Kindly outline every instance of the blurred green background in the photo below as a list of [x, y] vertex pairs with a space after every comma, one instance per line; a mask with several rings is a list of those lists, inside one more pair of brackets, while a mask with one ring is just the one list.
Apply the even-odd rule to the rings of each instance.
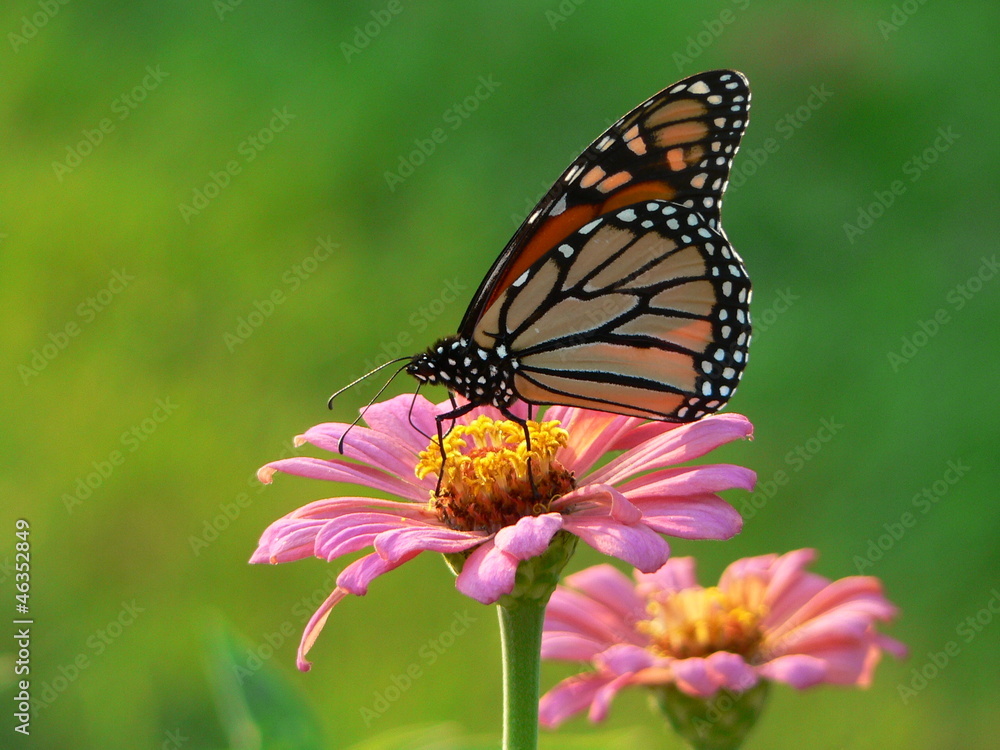
[[[297, 673], [293, 657], [302, 625], [342, 567], [313, 560], [270, 568], [245, 564], [266, 524], [309, 500], [351, 490], [287, 476], [265, 489], [252, 478], [256, 467], [291, 451], [291, 436], [320, 421], [350, 419], [375, 390], [368, 383], [344, 395], [331, 417], [324, 404], [329, 393], [388, 356], [415, 352], [455, 328], [482, 274], [530, 208], [573, 157], [617, 117], [669, 83], [700, 70], [734, 66], [749, 75], [755, 100], [725, 209], [725, 226], [754, 278], [756, 334], [746, 378], [731, 406], [755, 422], [755, 441], [727, 447], [720, 457], [758, 471], [759, 493], [728, 496], [746, 515], [745, 531], [731, 543], [675, 543], [676, 554], [696, 554], [704, 583], [736, 557], [814, 546], [824, 575], [877, 574], [904, 614], [889, 631], [913, 648], [908, 662], [884, 661], [870, 691], [778, 688], [748, 748], [983, 748], [995, 746], [1000, 621], [997, 487], [997, 334], [998, 13], [994, 2], [691, 3], [529, 2], [440, 6], [426, 3], [70, 2], [14, 0], [1, 13], [0, 174], [0, 350], [4, 359], [0, 443], [0, 613], [13, 620], [14, 519], [31, 522], [32, 691], [47, 701], [26, 739], [11, 732], [13, 639], [3, 640], [4, 748], [254, 748], [254, 731], [217, 675], [226, 631], [266, 659], [260, 673], [316, 718], [328, 748], [351, 747], [385, 734], [404, 746], [429, 746], [404, 734], [415, 726], [442, 726], [495, 745], [501, 713], [495, 611], [458, 595], [442, 560], [424, 555], [336, 609], [314, 651], [314, 671]], [[621, 695], [603, 727], [578, 719], [542, 741], [553, 747], [671, 746], [638, 693]], [[412, 663], [423, 675], [366, 725], [365, 713]], [[475, 618], [467, 632], [430, 664], [420, 650], [449, 629], [457, 616]], [[410, 156], [438, 127], [447, 135], [428, 156]], [[935, 676], [929, 657], [951, 643], [958, 649]], [[573, 670], [546, 664], [543, 690]], [[602, 560], [582, 544], [571, 570]], [[898, 686], [922, 686], [913, 669], [933, 677], [904, 701]]]

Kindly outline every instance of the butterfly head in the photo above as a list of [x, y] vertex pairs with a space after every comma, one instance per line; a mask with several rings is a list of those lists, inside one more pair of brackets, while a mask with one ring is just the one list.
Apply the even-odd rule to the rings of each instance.
[[406, 367], [406, 372], [422, 383], [433, 385], [442, 385], [478, 405], [489, 404], [503, 409], [514, 401], [516, 396], [512, 386], [513, 373], [517, 363], [509, 357], [503, 347], [483, 349], [473, 341], [457, 336], [442, 338], [424, 352], [414, 356]]

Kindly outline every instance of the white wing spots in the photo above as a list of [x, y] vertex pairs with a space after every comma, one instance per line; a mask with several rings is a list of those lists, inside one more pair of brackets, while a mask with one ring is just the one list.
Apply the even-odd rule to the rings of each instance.
[[738, 300], [741, 304], [746, 302], [747, 292], [746, 288], [742, 288], [739, 293]]
[[[732, 282], [727, 280], [722, 285], [722, 289], [724, 296], [731, 296], [732, 292]], [[725, 319], [721, 316], [720, 314], [720, 319]]]
[[673, 94], [677, 93], [684, 90], [685, 89], [685, 85], [681, 84], [677, 85], [670, 89], [668, 93]]
[[[724, 82], [729, 80], [732, 76], [732, 74], [728, 73], [725, 74], [721, 76], [720, 77], [720, 81]], [[735, 86], [737, 84], [733, 83], [735, 84], [730, 84]]]
[[728, 397], [731, 392], [731, 388], [725, 385], [721, 385], [719, 389], [719, 395], [724, 397]]
[[721, 147], [721, 143], [718, 141], [714, 141], [711, 145], [711, 149], [714, 153], [719, 151]]
[[732, 255], [728, 246], [724, 245], [722, 247], [722, 254], [725, 259], [731, 259]]
[[530, 215], [528, 219], [528, 223], [534, 223], [538, 218], [541, 212], [540, 210], [536, 210]]
[[694, 200], [690, 198], [690, 200], [685, 201], [680, 205], [682, 205], [688, 208], [693, 208], [694, 204]]
[[694, 213], [688, 214], [687, 223], [690, 226], [697, 226], [700, 222], [700, 216]]
[[733, 101], [738, 102], [743, 102], [745, 97], [741, 96], [735, 96], [734, 98], [733, 96]]
[[722, 128], [725, 126], [726, 122], [725, 118], [717, 118], [713, 120], [713, 124], [718, 128]]
[[584, 235], [589, 234], [602, 223], [602, 219], [599, 218], [594, 220], [580, 228], [578, 231], [579, 233]]
[[654, 222], [651, 221], [647, 219], [641, 222], [641, 226], [646, 229], [650, 229], [654, 226]]
[[703, 188], [708, 176], [708, 173], [700, 173], [691, 179], [691, 186], [699, 190]]
[[485, 360], [488, 358], [488, 353], [484, 350], [480, 348], [480, 349], [477, 350], [477, 353], [480, 358], [480, 359]]
[[646, 204], [647, 211], [655, 211], [660, 209], [660, 203], [651, 202]]
[[736, 313], [737, 319], [741, 324], [746, 322], [746, 317], [744, 312], [742, 309], [738, 309]]
[[735, 120], [733, 124], [734, 128], [739, 128], [742, 126], [743, 122], [740, 120]]
[[710, 90], [706, 83], [703, 81], [699, 81], [695, 83], [688, 86], [688, 91], [695, 94], [707, 94]]
[[558, 247], [558, 251], [565, 257], [568, 258], [572, 256], [575, 251], [573, 247], [567, 244], [563, 244]]
[[739, 105], [734, 105], [731, 107], [731, 111], [736, 112], [740, 112], [743, 108]]
[[679, 222], [675, 219], [669, 219], [666, 223], [668, 228], [675, 231], [679, 229]]
[[527, 280], [529, 275], [529, 271], [526, 271], [520, 275], [513, 283], [512, 281], [512, 286], [519, 287], [523, 285]]
[[715, 180], [712, 185], [712, 190], [714, 191], [718, 191], [722, 181], [721, 177]]
[[730, 274], [736, 277], [742, 276], [740, 271], [739, 268], [734, 265], [730, 264], [728, 267]]
[[718, 318], [720, 321], [724, 321], [728, 319], [728, 310], [724, 309], [720, 309], [718, 314]]
[[713, 364], [708, 360], [704, 360], [702, 363], [702, 369], [705, 374], [710, 374], [713, 368]]
[[708, 229], [704, 227], [699, 227], [698, 234], [702, 237], [707, 239], [712, 237], [712, 233]]
[[661, 213], [666, 216], [669, 216], [676, 213], [676, 207], [668, 205], [663, 208]]
[[557, 216], [561, 214], [566, 210], [567, 206], [567, 199], [565, 193], [560, 198], [558, 202], [554, 205], [550, 212], [550, 216]]
[[577, 164], [572, 167], [565, 175], [564, 180], [567, 183], [571, 183], [577, 178], [584, 168], [583, 164]]
[[736, 343], [740, 346], [744, 346], [747, 342], [747, 334], [744, 332], [739, 335]]
[[732, 334], [732, 330], [731, 326], [726, 325], [721, 327], [721, 334], [724, 339], [728, 339]]
[[722, 374], [724, 378], [732, 380], [736, 376], [736, 372], [734, 368], [728, 367], [724, 369]]
[[720, 274], [718, 267], [713, 267], [711, 270], [712, 275], [715, 276], [719, 276]]
[[715, 247], [713, 243], [706, 242], [704, 245], [708, 255], [714, 255]]
[[716, 160], [716, 164], [720, 166], [726, 163], [726, 161], [727, 161], [725, 157], [718, 157]]
[[471, 366], [472, 362], [471, 358], [467, 357], [463, 360], [463, 365], [467, 368]]
[[730, 90], [734, 89], [738, 87], [738, 83], [736, 82], [726, 83], [726, 88]]
[[717, 105], [722, 103], [722, 95], [711, 95], [707, 97], [707, 102], [713, 105]]
[[715, 360], [720, 362], [724, 360], [725, 356], [725, 351], [720, 348], [715, 351], [714, 356]]
[[597, 150], [603, 152], [614, 143], [614, 138], [606, 134], [596, 145]]
[[692, 239], [690, 235], [684, 235], [681, 236], [682, 243], [686, 245], [691, 243]]
[[705, 396], [712, 396], [712, 385], [710, 381], [705, 381], [702, 385], [702, 394]]
[[502, 359], [506, 358], [508, 353], [506, 347], [502, 344], [496, 348], [496, 354]]
[[706, 208], [711, 208], [714, 204], [714, 199], [710, 197], [707, 197], [703, 199], [703, 203]]
[[742, 363], [744, 359], [743, 351], [739, 351], [734, 352], [733, 357], [734, 361], [738, 363]]
[[482, 384], [480, 385], [485, 385], [486, 381], [486, 380], [485, 376], [481, 376], [477, 379], [477, 383]]

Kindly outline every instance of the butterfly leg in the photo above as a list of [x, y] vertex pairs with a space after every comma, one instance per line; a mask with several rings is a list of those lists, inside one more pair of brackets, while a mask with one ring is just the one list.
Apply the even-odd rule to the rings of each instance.
[[435, 491], [435, 495], [439, 495], [442, 483], [446, 457], [445, 455], [444, 436], [443, 423], [448, 420], [454, 420], [476, 408], [475, 404], [469, 403], [459, 407], [452, 394], [450, 394], [452, 404], [454, 408], [450, 411], [436, 416], [435, 418], [437, 429], [437, 439], [441, 455], [441, 466], [439, 472], [438, 480]]
[[523, 419], [504, 408], [501, 408], [501, 413], [508, 419], [522, 426], [525, 438], [525, 445], [528, 456], [527, 467], [529, 482], [532, 492], [533, 497], [537, 499], [539, 495], [533, 473], [530, 455], [531, 448], [530, 435], [528, 425], [528, 421], [532, 419], [532, 405], [528, 405], [528, 419]]

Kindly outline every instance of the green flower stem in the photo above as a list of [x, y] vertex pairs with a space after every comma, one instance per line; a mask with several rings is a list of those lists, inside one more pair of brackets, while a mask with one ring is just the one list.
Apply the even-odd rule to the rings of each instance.
[[546, 602], [529, 598], [524, 598], [498, 607], [502, 646], [504, 726], [502, 750], [536, 750], [538, 739], [538, 706], [540, 687], [540, 653], [542, 630]]

